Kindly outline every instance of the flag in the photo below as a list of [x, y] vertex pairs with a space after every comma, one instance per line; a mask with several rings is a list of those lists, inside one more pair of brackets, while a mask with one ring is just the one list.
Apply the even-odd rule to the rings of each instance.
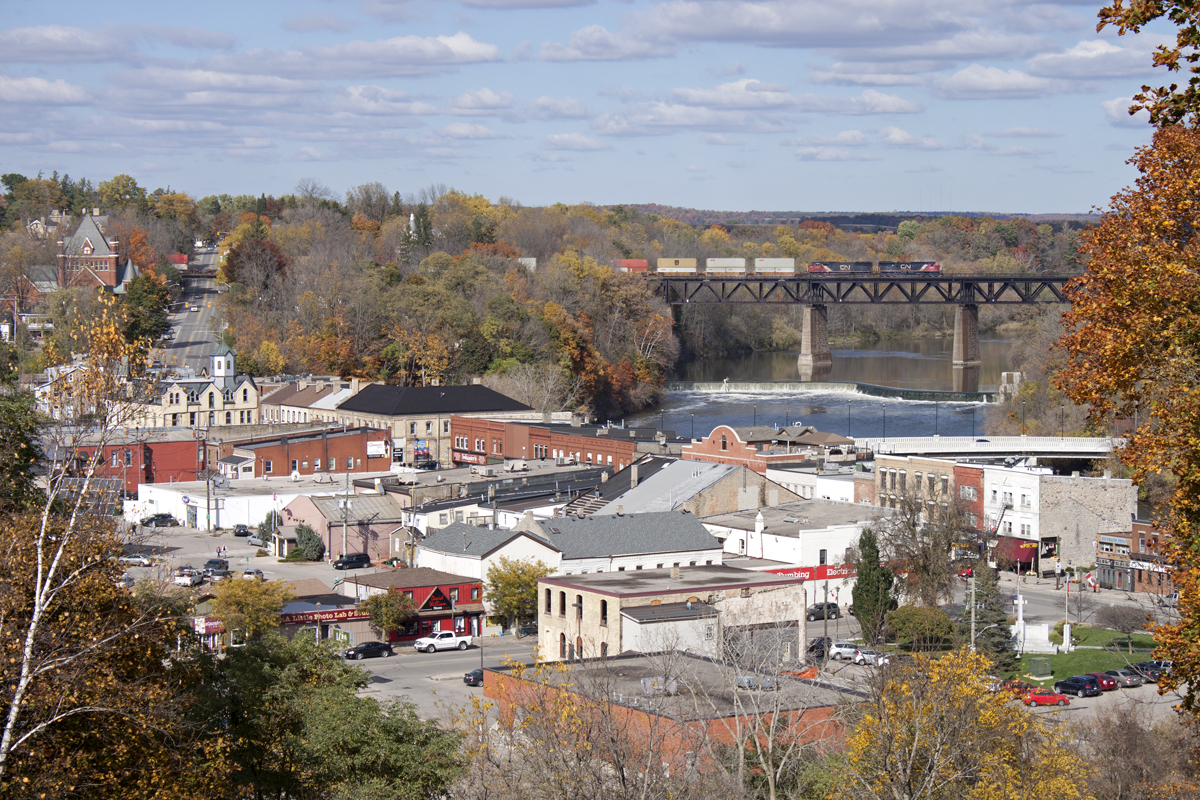
[[1096, 586], [1096, 582], [1091, 572], [1089, 572], [1084, 576], [1084, 580], [1087, 582], [1090, 587], [1094, 589]]

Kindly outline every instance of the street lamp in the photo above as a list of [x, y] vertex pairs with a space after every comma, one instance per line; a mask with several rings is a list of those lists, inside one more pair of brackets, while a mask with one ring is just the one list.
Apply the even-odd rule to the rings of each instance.
[[695, 416], [693, 412], [690, 416], [691, 416], [691, 431], [690, 438], [694, 441], [694, 418]]
[[757, 407], [755, 403], [753, 406], [753, 420], [752, 425], [756, 426], [756, 413]]
[[970, 648], [971, 652], [976, 652], [975, 640], [978, 635], [992, 628], [1000, 627], [1000, 623], [993, 623], [981, 629], [972, 636]]
[[847, 437], [852, 439], [851, 428], [851, 402], [849, 399], [847, 402]]
[[886, 440], [886, 404], [881, 408], [883, 408], [883, 431], [882, 438]]
[[1065, 404], [1060, 404], [1060, 440], [1065, 439]]

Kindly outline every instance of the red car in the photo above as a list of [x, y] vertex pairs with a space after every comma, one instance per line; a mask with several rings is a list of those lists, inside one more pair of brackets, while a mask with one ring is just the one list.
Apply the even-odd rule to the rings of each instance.
[[1023, 701], [1027, 706], [1055, 705], [1060, 706], [1064, 706], [1069, 704], [1069, 698], [1063, 695], [1048, 689], [1033, 689], [1025, 694]]
[[1100, 685], [1100, 688], [1104, 691], [1116, 690], [1119, 686], [1112, 676], [1106, 674], [1106, 673], [1101, 672], [1099, 673], [1085, 673], [1096, 678]]

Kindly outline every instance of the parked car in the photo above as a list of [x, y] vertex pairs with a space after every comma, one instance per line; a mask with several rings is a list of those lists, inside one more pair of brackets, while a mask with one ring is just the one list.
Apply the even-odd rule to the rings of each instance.
[[267, 547], [267, 541], [258, 534], [256, 533], [247, 537], [246, 542], [248, 546]]
[[333, 568], [341, 570], [362, 568], [371, 566], [371, 559], [369, 555], [365, 553], [357, 553], [342, 556], [333, 563]]
[[1095, 672], [1086, 674], [1096, 678], [1100, 685], [1101, 691], [1111, 691], [1118, 688], [1118, 684], [1114, 678], [1106, 673], [1100, 672]]
[[133, 576], [128, 573], [123, 573], [115, 582], [115, 584], [118, 588], [133, 589], [136, 583], [136, 581]]
[[416, 460], [413, 465], [415, 469], [424, 470], [437, 470], [438, 466], [438, 462], [432, 459]]
[[855, 643], [834, 641], [829, 648], [829, 657], [830, 659], [839, 661], [843, 659], [852, 660], [859, 647]]
[[483, 686], [483, 671], [481, 668], [477, 668], [469, 672], [465, 673], [463, 679], [465, 684], [469, 686]]
[[1124, 668], [1115, 669], [1109, 670], [1105, 673], [1112, 678], [1121, 688], [1130, 688], [1140, 686], [1145, 683], [1145, 679], [1138, 673], [1132, 669]]
[[118, 563], [122, 564], [145, 567], [151, 566], [154, 562], [149, 558], [140, 554], [133, 554], [129, 555], [123, 555], [118, 558]]
[[1040, 688], [1032, 688], [1024, 694], [1023, 702], [1028, 706], [1053, 705], [1064, 706], [1069, 704], [1069, 700], [1065, 695], [1058, 692]]
[[262, 571], [256, 568], [249, 568], [244, 570], [241, 576], [243, 580], [251, 580], [262, 581], [266, 580]]
[[1001, 682], [999, 690], [1008, 692], [1017, 697], [1023, 697], [1033, 690], [1039, 688], [1027, 682], [1015, 679], [1008, 679]]
[[390, 657], [394, 652], [391, 644], [375, 641], [370, 641], [359, 644], [346, 650], [344, 656], [348, 659], [360, 660], [364, 658], [383, 657]]
[[203, 569], [206, 574], [210, 574], [215, 570], [224, 570], [227, 574], [229, 569], [229, 564], [226, 559], [218, 558], [213, 558], [206, 561]]
[[822, 602], [812, 605], [807, 611], [806, 617], [808, 621], [814, 621], [820, 619], [838, 619], [840, 616], [840, 611], [837, 603]]
[[1100, 696], [1103, 692], [1096, 678], [1090, 675], [1077, 675], [1055, 683], [1053, 688], [1056, 693], [1076, 695], [1081, 698], [1086, 697]]
[[204, 577], [202, 571], [191, 569], [182, 569], [176, 571], [173, 581], [175, 585], [189, 587], [197, 586], [203, 583]]
[[246, 537], [250, 536], [251, 530], [248, 525], [242, 524], [235, 524], [232, 531], [233, 536], [238, 537]]
[[232, 574], [230, 570], [222, 568], [206, 569], [206, 575], [209, 580], [214, 583], [229, 579]]
[[455, 649], [466, 650], [471, 643], [472, 639], [471, 635], [459, 635], [451, 631], [439, 631], [418, 639], [413, 644], [414, 649], [431, 653], [440, 650]]
[[875, 649], [865, 648], [856, 650], [853, 656], [853, 663], [860, 665], [866, 665], [873, 666], [884, 665], [888, 663], [887, 655]]
[[1145, 662], [1139, 662], [1132, 664], [1129, 668], [1143, 677], [1145, 683], [1154, 682], [1156, 684], [1162, 671], [1155, 661], [1149, 661]]
[[538, 624], [537, 620], [529, 620], [518, 625], [517, 632], [518, 636], [534, 636], [538, 635]]
[[156, 513], [142, 519], [140, 523], [142, 526], [155, 527], [172, 527], [178, 525], [175, 519], [170, 513]]

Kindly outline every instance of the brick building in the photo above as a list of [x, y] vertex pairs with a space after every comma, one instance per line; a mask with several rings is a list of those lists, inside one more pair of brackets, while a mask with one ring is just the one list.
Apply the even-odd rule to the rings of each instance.
[[122, 254], [122, 244], [109, 229], [108, 217], [99, 215], [96, 208], [93, 214], [84, 216], [75, 233], [58, 240], [58, 283], [60, 287], [78, 286], [107, 288], [123, 294], [125, 285], [138, 274], [138, 267]]
[[[213, 457], [221, 474], [231, 478], [255, 478], [290, 475], [294, 473], [304, 476], [388, 471], [392, 463], [391, 438], [386, 430], [363, 428], [333, 428], [305, 429], [284, 433], [257, 434], [247, 437], [230, 438], [241, 432], [228, 430], [208, 433], [213, 449]], [[213, 436], [227, 437], [213, 444]]]
[[482, 581], [427, 568], [418, 567], [382, 571], [374, 573], [355, 573], [337, 587], [338, 593], [358, 601], [374, 595], [395, 592], [403, 593], [412, 600], [416, 613], [400, 630], [391, 634], [389, 641], [408, 642], [434, 632], [447, 630], [478, 636], [482, 630], [482, 617], [484, 613]]
[[1115, 531], [1096, 534], [1096, 579], [1101, 587], [1152, 596], [1167, 605], [1167, 598], [1176, 591], [1171, 576], [1174, 567], [1163, 557], [1171, 536], [1155, 528], [1148, 520], [1134, 520], [1130, 531]]
[[[168, 483], [197, 480], [205, 465], [203, 443], [197, 441], [190, 431], [139, 431], [129, 435], [84, 436], [73, 442], [77, 469], [82, 470], [96, 450], [100, 451], [95, 475], [100, 478], [119, 480], [127, 496], [137, 496], [139, 484]], [[44, 446], [47, 452], [52, 452], [54, 445], [48, 441]]]
[[765, 476], [766, 469], [795, 465], [817, 465], [854, 464], [857, 457], [853, 440], [833, 434], [819, 432], [810, 426], [791, 426], [783, 428], [768, 426], [731, 427], [722, 425], [715, 428], [708, 436], [683, 447], [681, 451], [682, 459], [745, 466]]
[[621, 470], [634, 461], [647, 445], [659, 448], [652, 432], [603, 426], [573, 426], [515, 422], [459, 416], [449, 418], [452, 440], [452, 460], [458, 464], [483, 464], [504, 459], [547, 459], [568, 458], [579, 464], [612, 466], [616, 470]]

